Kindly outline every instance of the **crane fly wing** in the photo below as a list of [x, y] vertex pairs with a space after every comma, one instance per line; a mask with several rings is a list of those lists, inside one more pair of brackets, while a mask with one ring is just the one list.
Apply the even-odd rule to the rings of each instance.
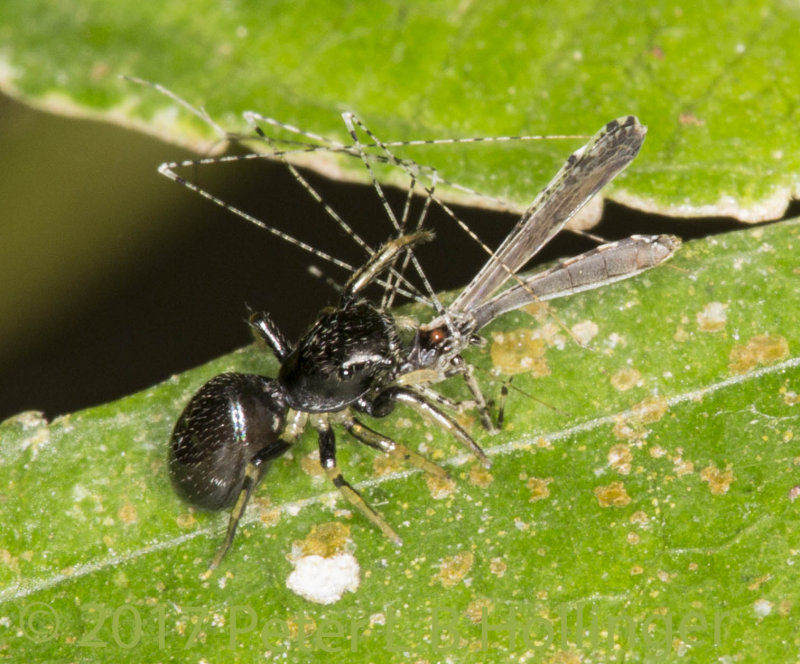
[[469, 312], [490, 297], [503, 283], [526, 263], [594, 196], [629, 164], [639, 152], [646, 134], [646, 127], [633, 116], [627, 116], [609, 123], [584, 146], [572, 154], [562, 168], [528, 208], [495, 253], [451, 305], [451, 311]]

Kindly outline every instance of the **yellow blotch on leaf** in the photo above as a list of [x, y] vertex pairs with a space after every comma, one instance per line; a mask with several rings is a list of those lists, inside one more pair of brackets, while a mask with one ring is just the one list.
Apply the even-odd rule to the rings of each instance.
[[623, 369], [611, 376], [610, 380], [612, 387], [620, 391], [626, 391], [634, 387], [638, 383], [641, 378], [641, 373], [637, 370], [633, 368]]
[[439, 582], [446, 588], [453, 587], [463, 580], [470, 571], [474, 563], [474, 556], [471, 552], [468, 552], [452, 556], [445, 557], [440, 564], [440, 571], [431, 577], [431, 584]]
[[788, 357], [789, 349], [787, 340], [782, 335], [757, 335], [750, 338], [746, 344], [732, 347], [729, 357], [729, 368], [733, 373], [740, 374], [746, 373], [759, 365], [768, 365]]
[[304, 540], [294, 541], [295, 551], [304, 556], [318, 555], [324, 558], [331, 557], [336, 554], [345, 551], [350, 535], [350, 529], [348, 525], [337, 522], [330, 522], [314, 526]]
[[728, 492], [731, 483], [735, 480], [730, 463], [723, 472], [712, 464], [701, 471], [701, 478], [708, 483], [711, 493], [717, 495], [722, 495]]
[[490, 354], [494, 367], [502, 373], [513, 375], [528, 372], [536, 377], [549, 375], [550, 371], [545, 354], [546, 345], [544, 340], [538, 336], [534, 330], [528, 329], [519, 329], [493, 335], [493, 342], [490, 350]]
[[702, 311], [697, 314], [696, 317], [699, 329], [704, 332], [717, 332], [723, 330], [727, 321], [726, 304], [714, 301], [707, 304]]
[[553, 477], [548, 478], [530, 478], [527, 482], [527, 486], [531, 492], [530, 502], [534, 502], [545, 499], [550, 496], [550, 492], [548, 485], [553, 482]]
[[598, 486], [593, 490], [601, 507], [624, 507], [631, 503], [631, 499], [622, 482], [617, 481], [605, 486]]

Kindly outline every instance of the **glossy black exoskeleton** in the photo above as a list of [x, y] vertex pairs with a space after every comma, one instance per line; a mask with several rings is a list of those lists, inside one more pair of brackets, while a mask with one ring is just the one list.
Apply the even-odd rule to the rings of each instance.
[[278, 377], [284, 397], [291, 408], [311, 413], [335, 412], [369, 396], [377, 388], [385, 387], [396, 375], [401, 347], [400, 339], [394, 319], [365, 300], [344, 304], [341, 308], [323, 310], [297, 346], [282, 363]]
[[[169, 463], [170, 476], [178, 494], [194, 506], [218, 510], [233, 504], [226, 537], [209, 568], [215, 569], [230, 546], [237, 526], [252, 492], [273, 459], [287, 451], [307, 423], [317, 430], [321, 466], [343, 496], [393, 541], [400, 543], [399, 536], [344, 479], [337, 467], [333, 423], [344, 428], [358, 441], [412, 464], [437, 477], [446, 477], [445, 471], [422, 456], [361, 423], [353, 413], [384, 417], [399, 403], [407, 405], [449, 432], [488, 467], [488, 458], [470, 435], [438, 405], [457, 406], [427, 386], [452, 375], [464, 376], [485, 427], [492, 428], [485, 399], [460, 352], [482, 342], [478, 331], [496, 317], [537, 300], [550, 299], [631, 277], [669, 258], [681, 242], [672, 236], [637, 236], [602, 246], [523, 280], [516, 273], [573, 215], [637, 155], [647, 130], [632, 116], [608, 123], [588, 144], [571, 155], [554, 179], [538, 196], [473, 280], [446, 309], [437, 302], [437, 317], [426, 324], [415, 324], [410, 335], [402, 334], [400, 322], [381, 307], [364, 298], [362, 291], [392, 267], [402, 253], [433, 237], [430, 232], [403, 233], [381, 246], [344, 286], [337, 306], [323, 311], [295, 346], [291, 346], [266, 314], [252, 314], [249, 323], [281, 363], [276, 379], [236, 372], [219, 375], [204, 385], [190, 400], [173, 431]], [[164, 164], [161, 172], [252, 222], [265, 225], [176, 175], [171, 168], [179, 164]], [[429, 187], [425, 193], [447, 210]], [[510, 279], [517, 281], [509, 289], [497, 292]], [[385, 292], [396, 290], [397, 280]]]
[[400, 237], [386, 243], [345, 285], [337, 307], [324, 309], [294, 348], [290, 345], [266, 314], [253, 314], [249, 322], [257, 335], [265, 341], [282, 365], [275, 379], [250, 374], [224, 373], [208, 381], [192, 398], [174, 427], [169, 458], [169, 470], [175, 491], [190, 504], [205, 509], [221, 509], [233, 505], [227, 536], [209, 569], [215, 568], [230, 546], [237, 525], [252, 492], [268, 468], [269, 462], [288, 449], [309, 419], [318, 432], [320, 460], [325, 471], [342, 495], [396, 543], [401, 541], [397, 534], [342, 476], [336, 465], [335, 438], [330, 423], [342, 424], [358, 441], [405, 460], [441, 478], [446, 472], [414, 452], [362, 424], [351, 414], [351, 410], [379, 417], [389, 414], [399, 401], [432, 418], [488, 464], [488, 460], [469, 434], [454, 420], [418, 391], [395, 383], [401, 369], [407, 374], [420, 367], [407, 359], [413, 356], [408, 343], [403, 344], [396, 319], [359, 295], [361, 290], [378, 276], [400, 252], [433, 236], [425, 232]]
[[280, 437], [284, 430], [288, 407], [277, 382], [257, 375], [237, 373], [223, 373], [211, 379], [195, 394], [175, 425], [169, 455], [169, 468], [174, 488], [180, 497], [191, 504], [204, 509], [215, 510], [231, 507], [241, 492], [245, 479], [245, 469], [249, 463], [259, 466], [284, 453], [289, 446]]

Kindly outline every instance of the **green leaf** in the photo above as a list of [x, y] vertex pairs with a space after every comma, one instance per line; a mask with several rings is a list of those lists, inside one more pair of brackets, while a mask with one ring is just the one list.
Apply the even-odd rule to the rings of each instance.
[[[565, 325], [592, 336], [589, 348], [576, 345], [550, 317], [538, 324], [524, 311], [505, 316], [486, 331], [491, 347], [470, 354], [488, 394], [497, 395], [501, 382], [488, 373], [502, 336], [532, 328], [544, 330], [547, 375], [516, 374], [508, 399], [506, 428], [494, 437], [472, 429], [494, 461], [489, 476], [449, 438], [402, 411], [374, 426], [441, 461], [456, 479], [453, 487], [431, 487], [419, 471], [382, 473], [373, 453], [341, 437], [341, 468], [406, 540], [398, 549], [357, 513], [351, 514], [325, 481], [304, 471], [303, 457], [316, 447], [311, 434], [272, 466], [226, 561], [209, 581], [200, 577], [222, 536], [227, 516], [189, 512], [170, 488], [164, 460], [171, 427], [190, 395], [210, 376], [227, 369], [270, 373], [276, 368], [265, 352], [248, 348], [123, 400], [47, 422], [30, 413], [0, 424], [0, 519], [3, 525], [0, 577], [0, 644], [19, 661], [321, 660], [333, 662], [442, 660], [490, 662], [526, 657], [536, 661], [603, 661], [623, 655], [641, 661], [781, 661], [794, 646], [798, 602], [797, 535], [798, 409], [800, 405], [800, 290], [797, 285], [800, 219], [689, 243], [666, 265], [640, 277], [558, 302], [557, 316]], [[360, 586], [330, 606], [312, 604], [286, 588], [297, 546], [317, 526], [329, 523], [349, 528], [348, 549], [360, 566]], [[444, 383], [441, 390], [458, 397], [461, 385]], [[576, 638], [578, 614], [586, 633]]]
[[[537, 661], [632, 659], [648, 661], [782, 661], [796, 645], [798, 444], [798, 221], [688, 244], [670, 264], [640, 278], [558, 303], [558, 318], [569, 326], [589, 321], [598, 326], [590, 348], [579, 348], [549, 321], [546, 376], [516, 375], [509, 398], [507, 427], [494, 438], [473, 430], [494, 458], [490, 483], [449, 439], [402, 412], [375, 427], [440, 459], [455, 477], [455, 489], [430, 487], [420, 472], [380, 474], [369, 451], [342, 441], [342, 468], [406, 540], [398, 550], [358, 514], [349, 514], [327, 484], [303, 471], [313, 435], [273, 466], [226, 561], [210, 581], [199, 578], [224, 532], [226, 515], [191, 514], [170, 489], [164, 459], [172, 425], [191, 394], [208, 378], [228, 368], [272, 374], [276, 366], [260, 350], [246, 349], [124, 400], [45, 423], [33, 412], [0, 424], [0, 654], [23, 661], [308, 660], [336, 661], [508, 661], [508, 654]], [[116, 78], [123, 73], [161, 83], [208, 111], [227, 130], [241, 129], [240, 111], [251, 109], [326, 135], [344, 137], [338, 113], [353, 109], [385, 140], [535, 133], [590, 133], [618, 114], [635, 113], [651, 127], [645, 149], [610, 195], [643, 209], [681, 215], [726, 214], [750, 221], [777, 217], [798, 187], [796, 6], [786, 3], [513, 3], [162, 3], [6, 1], [0, 5], [0, 86], [46, 108], [112, 119], [191, 145], [212, 138], [210, 130], [164, 97]], [[565, 157], [564, 146], [550, 143], [409, 150], [408, 157], [439, 166], [448, 178], [524, 206]], [[307, 541], [312, 529], [328, 522], [350, 527], [348, 548], [360, 565], [360, 586], [329, 607], [312, 604], [286, 588], [295, 541]], [[472, 354], [487, 393], [497, 395], [501, 383], [490, 377], [491, 353]], [[531, 318], [520, 312], [497, 322], [488, 336], [531, 328]], [[458, 397], [460, 385], [444, 385], [442, 391]]]
[[[163, 84], [207, 111], [228, 130], [243, 128], [237, 115], [248, 108], [324, 135], [345, 136], [338, 113], [355, 110], [385, 140], [520, 134], [593, 133], [609, 119], [632, 112], [650, 126], [650, 137], [637, 165], [612, 188], [613, 198], [642, 209], [684, 216], [727, 215], [748, 221], [778, 218], [798, 188], [800, 149], [795, 128], [800, 117], [794, 94], [800, 85], [795, 37], [800, 29], [800, 8], [791, 3], [761, 1], [650, 4], [588, 0], [526, 4], [499, 2], [334, 3], [322, 1], [256, 3], [203, 1], [152, 4], [80, 0], [57, 3], [27, 0], [7, 0], [0, 6], [1, 86], [41, 106], [125, 122], [178, 141], [191, 142], [211, 135], [209, 128], [190, 121], [170, 100], [115, 78], [125, 73]], [[524, 206], [564, 157], [563, 147], [548, 143], [538, 153], [525, 143], [514, 156], [457, 148], [437, 155], [437, 164], [452, 180]], [[423, 163], [429, 154], [419, 149], [414, 156]]]

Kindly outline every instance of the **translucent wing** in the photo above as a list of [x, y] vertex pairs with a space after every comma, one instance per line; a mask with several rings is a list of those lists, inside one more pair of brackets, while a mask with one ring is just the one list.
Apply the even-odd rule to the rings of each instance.
[[495, 253], [450, 306], [452, 312], [469, 312], [486, 300], [509, 278], [526, 263], [603, 187], [625, 168], [638, 154], [646, 134], [646, 127], [633, 116], [627, 116], [609, 123], [584, 146], [572, 154], [550, 183], [535, 199]]

